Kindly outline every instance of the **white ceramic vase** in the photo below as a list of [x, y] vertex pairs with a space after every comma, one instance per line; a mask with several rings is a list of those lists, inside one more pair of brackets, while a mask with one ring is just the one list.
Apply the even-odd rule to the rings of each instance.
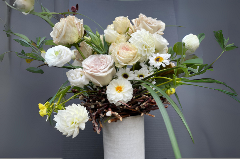
[[103, 123], [103, 135], [104, 155], [104, 159], [145, 159], [145, 150], [144, 129], [144, 116], [132, 116], [130, 117], [124, 118], [122, 119], [124, 120], [111, 123]]

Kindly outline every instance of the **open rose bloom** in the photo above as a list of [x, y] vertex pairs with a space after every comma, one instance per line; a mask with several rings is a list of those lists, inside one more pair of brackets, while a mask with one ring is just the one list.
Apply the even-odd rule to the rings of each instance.
[[[41, 66], [60, 68], [64, 70], [67, 80], [58, 90], [55, 95], [53, 95], [43, 104], [39, 103], [40, 115], [47, 117], [47, 120], [52, 120], [53, 113], [56, 113], [53, 120], [57, 122], [55, 128], [65, 135], [75, 137], [79, 134], [79, 130], [85, 130], [85, 123], [89, 120], [91, 121], [95, 132], [100, 133], [102, 129], [102, 124], [105, 120], [109, 123], [124, 120], [125, 117], [141, 115], [155, 116], [150, 114], [153, 110], [160, 109], [167, 126], [170, 139], [173, 143], [177, 143], [172, 127], [169, 125], [170, 121], [167, 113], [165, 109], [171, 104], [183, 122], [192, 138], [192, 134], [182, 113], [178, 106], [170, 97], [174, 95], [178, 98], [177, 92], [177, 87], [183, 85], [191, 85], [198, 86], [193, 83], [214, 83], [221, 84], [228, 87], [232, 91], [226, 91], [221, 89], [209, 88], [226, 94], [239, 102], [237, 95], [235, 90], [224, 83], [210, 78], [197, 79], [193, 80], [191, 77], [203, 74], [209, 70], [212, 70], [212, 65], [216, 60], [210, 65], [204, 64], [202, 59], [195, 54], [201, 42], [205, 37], [204, 33], [187, 35], [179, 42], [170, 47], [168, 41], [164, 38], [165, 23], [160, 20], [141, 14], [133, 20], [123, 16], [115, 17], [109, 25], [105, 26], [105, 30], [101, 32], [93, 32], [91, 28], [83, 23], [83, 19], [79, 19], [75, 16], [65, 14], [55, 25], [51, 21], [51, 15], [55, 15], [55, 12], [44, 12], [38, 13], [33, 11], [34, 4], [35, 0], [16, 0], [14, 4], [15, 8], [25, 13], [37, 15], [44, 19], [52, 28], [50, 35], [52, 39], [40, 38], [35, 42], [22, 35], [23, 39], [15, 40], [21, 44], [32, 48], [32, 53], [26, 53], [23, 51], [17, 55], [27, 61], [41, 61], [39, 66], [26, 68], [28, 71], [34, 73], [44, 73]], [[214, 32], [214, 34], [224, 52], [238, 48], [233, 44], [227, 44], [228, 40], [223, 38], [222, 30]], [[68, 102], [73, 99], [79, 99], [79, 103], [69, 105]], [[72, 8], [72, 10], [77, 16], [78, 6]], [[175, 150], [176, 158], [180, 158], [177, 147]], [[59, 80], [57, 76], [55, 80]]]

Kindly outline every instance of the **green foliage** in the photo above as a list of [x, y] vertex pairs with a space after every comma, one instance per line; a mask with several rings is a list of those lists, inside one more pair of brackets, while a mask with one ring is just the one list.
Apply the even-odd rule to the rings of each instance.
[[56, 46], [58, 45], [54, 43], [53, 40], [46, 40], [45, 43], [45, 45], [52, 45]]
[[199, 39], [199, 43], [201, 43], [201, 41], [205, 38], [205, 34], [203, 33], [201, 33], [197, 35], [198, 39]]
[[178, 101], [179, 105], [180, 105], [182, 110], [183, 110], [182, 106], [180, 102], [180, 100], [176, 92], [174, 94], [176, 98]]
[[13, 39], [20, 44], [25, 47], [31, 47], [31, 43], [30, 45], [26, 40], [22, 39]]
[[[191, 138], [194, 144], [194, 142], [193, 137], [189, 127], [181, 111], [177, 105], [175, 103], [163, 90], [156, 86], [148, 82], [144, 81], [141, 80], [142, 83], [145, 83], [154, 88], [168, 100], [177, 113], [180, 117], [187, 130], [188, 131]], [[151, 95], [153, 95], [152, 92]], [[156, 100], [155, 97], [154, 99]]]
[[186, 64], [203, 64], [203, 59], [201, 58], [195, 58], [197, 59], [192, 59], [184, 61], [183, 63]]
[[214, 35], [216, 40], [219, 44], [223, 51], [228, 51], [232, 50], [236, 48], [239, 48], [233, 44], [235, 43], [227, 45], [228, 41], [229, 41], [229, 37], [228, 39], [225, 39], [222, 33], [222, 30], [218, 30], [220, 31], [214, 31]]
[[181, 42], [177, 42], [177, 44], [176, 42], [173, 48], [174, 52], [178, 55], [185, 55], [185, 54], [187, 50], [185, 47], [185, 43]]
[[4, 53], [0, 55], [0, 62], [2, 62], [4, 57], [5, 53]]
[[32, 67], [30, 67], [26, 69], [28, 71], [34, 73], [38, 73], [43, 74], [44, 73], [43, 70], [42, 70], [38, 68]]
[[168, 134], [172, 145], [175, 156], [176, 159], [182, 158], [181, 155], [178, 145], [177, 140], [175, 136], [174, 132], [170, 119], [166, 110], [162, 102], [156, 92], [150, 87], [146, 84], [142, 84], [143, 86], [147, 88], [147, 89], [151, 94], [152, 96], [155, 100], [158, 106], [162, 116], [167, 129]]

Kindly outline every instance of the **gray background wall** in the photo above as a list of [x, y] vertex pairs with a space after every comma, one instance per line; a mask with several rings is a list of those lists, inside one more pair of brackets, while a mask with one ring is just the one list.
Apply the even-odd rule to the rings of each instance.
[[[45, 72], [43, 75], [29, 73], [26, 68], [41, 65], [37, 62], [28, 63], [12, 54], [6, 55], [0, 67], [0, 157], [4, 158], [23, 157], [33, 158], [40, 157], [60, 157], [68, 159], [73, 159], [77, 158], [88, 159], [103, 158], [102, 134], [98, 135], [92, 131], [92, 124], [88, 122], [85, 130], [80, 132], [76, 138], [67, 138], [55, 129], [45, 122], [45, 118], [40, 117], [38, 113], [38, 103], [42, 103], [56, 92], [60, 85], [66, 81], [66, 70], [54, 68], [43, 68]], [[52, 11], [65, 11], [73, 5], [79, 3], [79, 12], [86, 15], [95, 20], [104, 28], [113, 21], [116, 16], [129, 16], [129, 20], [135, 18], [141, 13], [162, 20], [168, 25], [181, 25], [186, 27], [182, 28], [170, 27], [166, 28], [164, 36], [169, 42], [171, 47], [176, 42], [180, 41], [186, 35], [190, 33], [196, 34], [205, 33], [206, 37], [197, 51], [197, 55], [202, 56], [204, 63], [211, 63], [219, 56], [221, 50], [214, 38], [213, 31], [222, 30], [225, 37], [230, 37], [230, 42], [240, 46], [239, 33], [240, 24], [239, 11], [240, 1], [234, 0], [203, 0], [199, 1], [195, 0], [148, 0], [142, 1], [84, 0], [39, 0], [39, 2]], [[229, 157], [234, 158], [240, 157], [240, 138], [239, 140], [240, 128], [239, 124], [240, 118], [240, 104], [231, 98], [219, 92], [202, 88], [198, 88], [189, 86], [181, 86], [176, 90], [179, 95], [183, 108], [183, 112], [191, 130], [196, 144], [192, 143], [188, 134], [179, 117], [171, 107], [167, 109], [173, 125], [178, 142], [183, 158], [225, 158]], [[145, 116], [145, 125], [146, 159], [169, 158], [174, 159], [173, 153], [166, 129], [159, 111], [157, 110], [151, 113], [157, 116], [153, 118]], [[239, 83], [240, 79], [239, 71], [240, 65], [239, 60], [240, 58], [239, 49], [224, 53], [222, 57], [214, 64], [214, 70], [198, 77], [199, 78], [214, 78], [224, 82], [235, 88], [238, 93], [240, 93]], [[31, 15], [25, 16], [21, 13], [11, 10], [10, 19], [12, 31], [24, 34], [33, 40], [37, 37], [42, 36], [46, 36], [50, 39], [49, 33], [53, 30], [44, 21], [37, 17]], [[0, 31], [0, 49], [2, 53], [10, 49], [13, 51], [20, 51], [24, 48], [12, 40], [17, 37], [11, 37], [10, 44], [4, 32]], [[0, 3], [0, 17], [6, 22], [7, 9], [2, 0]], [[94, 30], [97, 26], [92, 22], [84, 17], [78, 16], [78, 18], [84, 19], [84, 24], [88, 25]], [[39, 5], [36, 4], [36, 10], [40, 10]], [[3, 23], [1, 23], [0, 30], [3, 30]], [[99, 27], [98, 32], [104, 33]], [[216, 87], [224, 89], [224, 87], [216, 86]]]

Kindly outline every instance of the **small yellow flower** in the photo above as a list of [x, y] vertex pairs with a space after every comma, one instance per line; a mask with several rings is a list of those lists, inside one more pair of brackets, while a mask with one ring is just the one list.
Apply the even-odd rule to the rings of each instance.
[[169, 88], [171, 89], [167, 89], [165, 93], [169, 96], [175, 93], [175, 89], [173, 88]]
[[[38, 105], [40, 110], [39, 113], [41, 117], [42, 115], [42, 117], [47, 114], [47, 107], [44, 105], [40, 103]], [[47, 103], [46, 102], [46, 104], [47, 104]]]
[[34, 59], [25, 59], [26, 63], [31, 63], [33, 60]]

